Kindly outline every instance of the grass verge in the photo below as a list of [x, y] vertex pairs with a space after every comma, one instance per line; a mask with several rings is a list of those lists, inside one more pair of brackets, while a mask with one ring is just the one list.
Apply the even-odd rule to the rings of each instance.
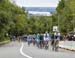
[[0, 45], [6, 44], [10, 42], [10, 40], [8, 40], [0, 42]]

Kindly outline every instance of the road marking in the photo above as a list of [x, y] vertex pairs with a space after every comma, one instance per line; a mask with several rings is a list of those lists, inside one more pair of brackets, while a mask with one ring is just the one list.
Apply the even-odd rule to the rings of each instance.
[[22, 55], [28, 58], [33, 58], [23, 52], [24, 43], [22, 41], [22, 47], [21, 45], [20, 51], [21, 55]]

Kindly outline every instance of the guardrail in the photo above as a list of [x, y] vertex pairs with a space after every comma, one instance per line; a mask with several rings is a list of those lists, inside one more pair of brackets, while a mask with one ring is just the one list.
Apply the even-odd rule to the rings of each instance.
[[71, 50], [74, 50], [75, 52], [75, 41], [60, 41], [59, 46], [59, 47]]

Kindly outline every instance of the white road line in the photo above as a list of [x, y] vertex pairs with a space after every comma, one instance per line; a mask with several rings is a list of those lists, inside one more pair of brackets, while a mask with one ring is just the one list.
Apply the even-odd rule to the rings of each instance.
[[23, 52], [24, 43], [22, 41], [22, 47], [21, 45], [20, 51], [21, 55], [22, 55], [28, 58], [33, 58]]

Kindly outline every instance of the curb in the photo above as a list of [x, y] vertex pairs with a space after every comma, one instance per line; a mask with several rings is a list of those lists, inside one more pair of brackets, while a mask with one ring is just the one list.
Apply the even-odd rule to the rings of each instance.
[[75, 50], [70, 49], [66, 48], [59, 47], [59, 48], [70, 51], [75, 52]]
[[0, 45], [2, 45], [10, 42], [10, 40], [5, 41], [1, 42], [0, 41]]

